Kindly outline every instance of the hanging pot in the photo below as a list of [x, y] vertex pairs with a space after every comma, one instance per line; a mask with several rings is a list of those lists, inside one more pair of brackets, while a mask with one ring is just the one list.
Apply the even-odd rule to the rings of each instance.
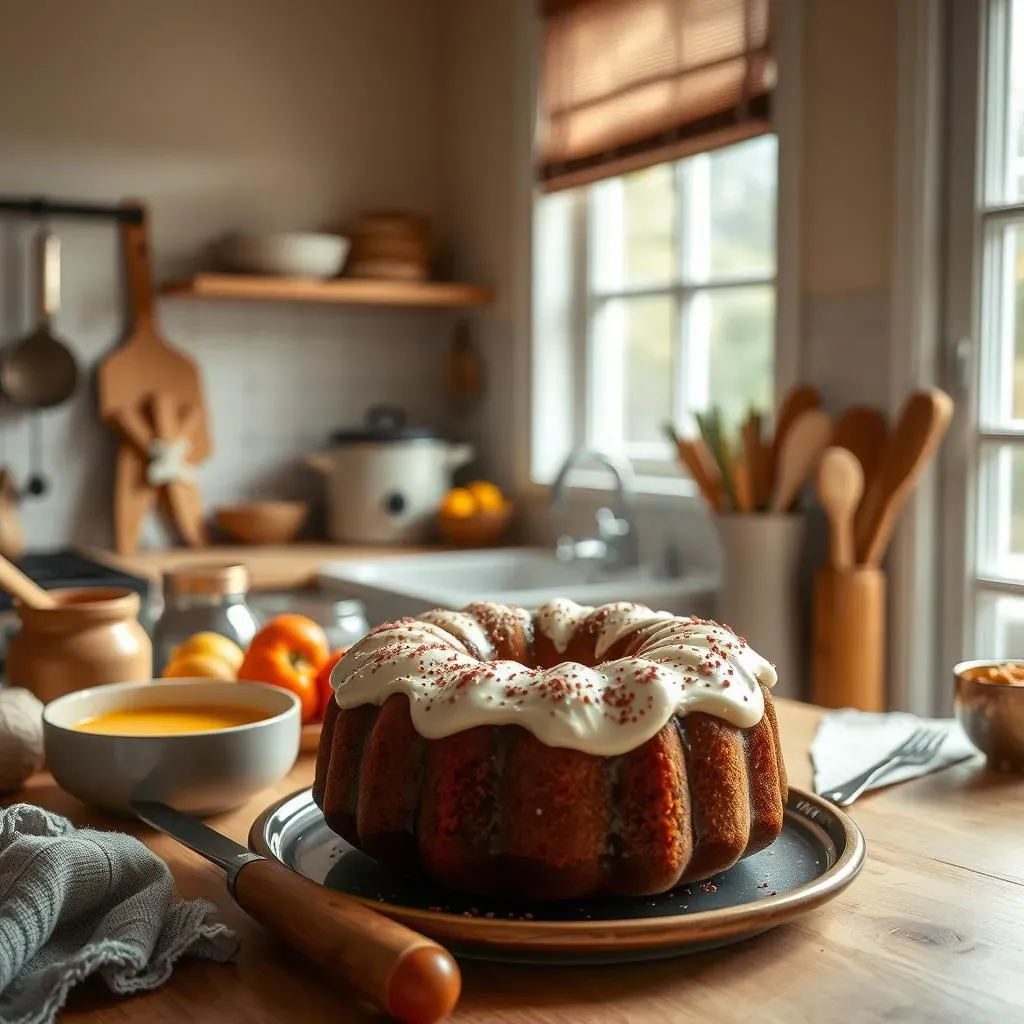
[[412, 544], [425, 542], [432, 532], [434, 515], [451, 483], [453, 471], [474, 459], [475, 451], [471, 445], [449, 443], [427, 429], [408, 427], [404, 410], [390, 406], [375, 406], [368, 411], [364, 426], [333, 433], [327, 450], [306, 456], [307, 463], [325, 475], [327, 491], [328, 533], [332, 541], [344, 544]]

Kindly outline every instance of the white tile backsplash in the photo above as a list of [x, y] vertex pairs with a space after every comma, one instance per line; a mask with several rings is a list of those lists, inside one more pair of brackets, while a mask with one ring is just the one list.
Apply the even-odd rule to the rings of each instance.
[[[161, 304], [161, 332], [195, 359], [201, 367], [214, 446], [198, 477], [207, 505], [260, 497], [302, 497], [317, 503], [322, 492], [317, 474], [304, 466], [301, 455], [322, 445], [332, 428], [358, 423], [369, 405], [384, 401], [404, 406], [413, 421], [438, 426], [443, 419], [442, 358], [449, 324], [445, 315], [286, 305], [171, 301]], [[42, 414], [44, 468], [52, 489], [41, 499], [25, 498], [22, 516], [30, 546], [47, 547], [69, 542], [109, 545], [114, 441], [97, 416], [93, 370], [121, 332], [109, 321], [87, 333], [70, 317], [61, 317], [57, 324], [87, 371], [78, 395], [64, 407]], [[9, 464], [22, 482], [30, 472], [29, 416], [6, 407], [0, 415], [0, 464]], [[160, 544], [166, 536], [154, 518], [143, 535], [143, 545]]]

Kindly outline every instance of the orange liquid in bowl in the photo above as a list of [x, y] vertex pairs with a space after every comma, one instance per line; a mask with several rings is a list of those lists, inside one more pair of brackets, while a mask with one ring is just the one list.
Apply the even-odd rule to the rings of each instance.
[[158, 736], [202, 732], [211, 732], [251, 724], [270, 718], [272, 714], [260, 709], [233, 706], [203, 705], [132, 707], [109, 712], [80, 721], [74, 727], [77, 731], [118, 736]]

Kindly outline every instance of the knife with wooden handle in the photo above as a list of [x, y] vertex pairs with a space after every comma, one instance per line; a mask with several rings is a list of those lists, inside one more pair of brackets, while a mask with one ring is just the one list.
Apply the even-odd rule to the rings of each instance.
[[247, 913], [327, 971], [335, 979], [346, 983], [398, 1020], [410, 1024], [435, 1024], [453, 1011], [461, 991], [461, 974], [455, 961], [441, 945], [345, 895], [313, 883], [279, 863], [261, 857], [193, 817], [158, 802], [132, 800], [130, 809], [143, 821], [227, 871], [228, 891]]

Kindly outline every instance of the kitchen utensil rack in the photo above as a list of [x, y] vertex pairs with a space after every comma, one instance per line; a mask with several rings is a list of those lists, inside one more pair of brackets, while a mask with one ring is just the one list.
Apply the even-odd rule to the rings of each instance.
[[0, 214], [19, 215], [38, 220], [65, 218], [110, 220], [120, 222], [141, 223], [143, 216], [143, 208], [129, 204], [107, 204], [51, 199], [44, 197], [22, 197], [0, 196]]

